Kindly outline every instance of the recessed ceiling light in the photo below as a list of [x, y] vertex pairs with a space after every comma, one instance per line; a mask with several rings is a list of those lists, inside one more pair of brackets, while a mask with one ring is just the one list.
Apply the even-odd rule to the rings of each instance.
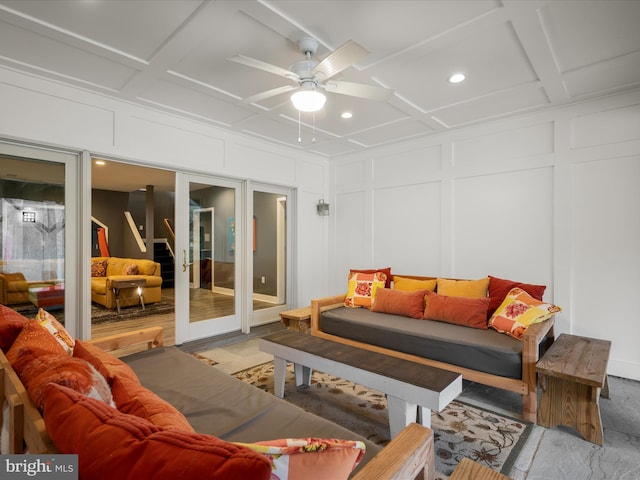
[[345, 119], [349, 119], [353, 116], [351, 112], [346, 111], [341, 114], [341, 118]]
[[102, 160], [97, 160], [96, 159], [95, 164], [98, 165], [102, 166], [106, 164], [106, 162]]
[[449, 82], [452, 83], [458, 83], [463, 82], [466, 78], [466, 76], [462, 73], [454, 73], [456, 74], [452, 74], [448, 79]]

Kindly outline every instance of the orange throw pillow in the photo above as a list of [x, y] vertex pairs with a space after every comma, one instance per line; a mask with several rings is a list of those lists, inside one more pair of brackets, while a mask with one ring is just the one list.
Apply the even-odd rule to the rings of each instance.
[[[110, 388], [106, 381], [87, 361], [62, 354], [44, 354], [46, 355], [29, 357], [21, 356], [17, 363], [21, 372], [20, 378], [34, 405], [41, 410], [44, 406], [45, 390], [48, 384], [53, 383], [63, 385], [89, 397], [99, 400], [108, 404], [112, 404], [112, 396]], [[25, 365], [19, 365], [24, 361]]]
[[16, 311], [6, 306], [0, 304], [0, 348], [4, 353], [10, 348], [22, 330], [28, 319]]
[[427, 297], [424, 315], [424, 319], [436, 320], [479, 329], [488, 329], [487, 320], [487, 311], [490, 299], [483, 298], [450, 297], [431, 292], [427, 292]]
[[423, 318], [424, 306], [424, 298], [427, 291], [425, 290], [407, 291], [383, 288], [378, 288], [371, 310], [377, 312], [405, 316], [419, 319]]
[[138, 382], [125, 377], [116, 377], [113, 382], [112, 391], [114, 401], [118, 410], [124, 413], [132, 414], [148, 420], [154, 424], [165, 428], [189, 432], [195, 432], [193, 428], [184, 416], [172, 405], [150, 390], [144, 387]]
[[[7, 358], [18, 375], [21, 376], [21, 367], [16, 365], [19, 358], [24, 356], [28, 357], [49, 354], [58, 354], [67, 355], [67, 353], [50, 332], [40, 325], [38, 321], [34, 320], [28, 320], [24, 325], [20, 333], [13, 343], [6, 355]], [[24, 361], [21, 364], [26, 365]]]
[[132, 480], [145, 479], [164, 480], [187, 479], [238, 479], [271, 480], [271, 464], [266, 457], [251, 450], [222, 440], [210, 435], [191, 433], [164, 429], [134, 415], [125, 414], [101, 402], [85, 397], [70, 389], [51, 383], [46, 389], [44, 413], [48, 435], [62, 454], [78, 454], [80, 477], [95, 480]]
[[139, 383], [137, 376], [130, 366], [109, 353], [94, 345], [88, 342], [76, 340], [73, 355], [74, 357], [81, 358], [87, 361], [92, 365], [100, 372], [111, 386], [115, 377], [124, 377], [133, 381]]

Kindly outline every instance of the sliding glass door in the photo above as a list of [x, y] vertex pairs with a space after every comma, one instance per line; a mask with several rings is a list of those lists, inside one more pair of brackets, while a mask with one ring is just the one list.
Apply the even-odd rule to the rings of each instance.
[[241, 183], [229, 180], [181, 173], [177, 173], [176, 181], [176, 342], [180, 343], [221, 334], [241, 329], [241, 287], [240, 276], [244, 243], [241, 209]]

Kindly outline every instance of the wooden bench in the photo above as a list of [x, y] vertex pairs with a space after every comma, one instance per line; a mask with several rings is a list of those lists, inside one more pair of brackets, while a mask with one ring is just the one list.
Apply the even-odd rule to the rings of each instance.
[[586, 440], [599, 445], [603, 445], [603, 431], [599, 406], [599, 399], [601, 395], [608, 398], [607, 368], [611, 344], [609, 341], [565, 334], [561, 334], [537, 364], [536, 369], [540, 377], [542, 392], [541, 401], [537, 419], [539, 425], [550, 428], [560, 424], [577, 430]]
[[449, 480], [510, 480], [510, 478], [485, 466], [471, 460], [471, 459], [464, 457], [455, 469], [451, 476], [450, 475]]
[[302, 332], [306, 333], [310, 327], [311, 311], [311, 306], [280, 312], [281, 323], [289, 330]]

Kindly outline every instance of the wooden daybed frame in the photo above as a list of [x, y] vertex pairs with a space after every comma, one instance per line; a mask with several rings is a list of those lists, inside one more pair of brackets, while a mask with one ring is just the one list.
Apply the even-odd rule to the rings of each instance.
[[[344, 306], [345, 294], [312, 300], [311, 305], [311, 331], [312, 335], [376, 352], [459, 373], [467, 380], [509, 391], [522, 395], [522, 419], [536, 424], [538, 403], [537, 392], [537, 381], [536, 364], [543, 352], [550, 347], [554, 340], [554, 318], [530, 326], [522, 339], [522, 374], [520, 379], [509, 378], [483, 372], [414, 355], [353, 340], [327, 333], [322, 331], [320, 319], [321, 312]], [[407, 275], [397, 275], [402, 277], [423, 280], [432, 280], [437, 277], [427, 277]]]
[[[414, 423], [409, 425], [353, 476], [351, 480], [430, 480], [435, 479], [435, 473], [433, 439], [433, 430]], [[9, 413], [9, 453], [23, 453], [27, 452], [31, 454], [59, 453], [47, 433], [44, 420], [39, 411], [32, 403], [23, 385], [4, 354], [0, 350], [0, 388], [3, 400], [8, 401]], [[145, 349], [153, 349], [163, 345], [163, 327], [153, 327], [97, 339], [90, 342], [107, 351], [127, 352], [141, 346]], [[2, 418], [0, 414], [0, 428], [2, 425]]]

